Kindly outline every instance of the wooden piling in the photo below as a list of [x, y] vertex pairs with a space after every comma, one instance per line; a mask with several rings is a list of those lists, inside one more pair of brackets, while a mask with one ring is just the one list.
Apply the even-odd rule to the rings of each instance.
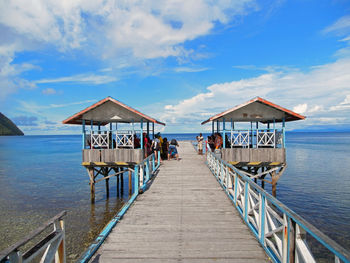
[[123, 196], [124, 184], [124, 173], [120, 174], [120, 184], [121, 182], [120, 188], [121, 192], [121, 196]]
[[[119, 197], [120, 189], [119, 191], [120, 187], [120, 175], [117, 175], [117, 194]], [[120, 172], [122, 169], [124, 168], [120, 168]]]
[[91, 202], [94, 203], [95, 201], [95, 186], [94, 169], [91, 167], [89, 167], [88, 169], [89, 179], [90, 177], [90, 182], [91, 198]]
[[277, 183], [278, 178], [276, 176], [276, 171], [274, 171], [271, 173], [272, 181], [271, 179], [272, 185], [272, 194], [275, 198], [276, 197]]

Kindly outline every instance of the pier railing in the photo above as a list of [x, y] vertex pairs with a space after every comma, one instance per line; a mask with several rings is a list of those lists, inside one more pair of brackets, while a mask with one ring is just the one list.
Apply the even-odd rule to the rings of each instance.
[[[21, 240], [5, 250], [0, 252], [0, 262], [20, 263], [33, 262], [49, 262], [64, 263], [66, 262], [65, 245], [65, 229], [63, 217], [67, 214], [65, 210], [49, 220], [41, 226], [29, 234]], [[40, 237], [41, 233], [51, 231], [47, 234], [38, 242], [32, 245], [30, 249], [23, 253], [19, 249], [23, 247], [36, 238]]]
[[328, 237], [272, 196], [233, 166], [227, 163], [220, 158], [216, 156], [209, 150], [207, 153], [207, 164], [210, 169], [229, 197], [239, 212], [243, 220], [249, 227], [264, 249], [274, 262], [316, 262], [312, 249], [313, 243], [307, 242], [307, 239], [311, 237], [327, 250], [333, 257], [335, 262], [350, 262], [350, 253]]
[[133, 174], [133, 193], [128, 201], [122, 208], [118, 213], [107, 225], [102, 231], [96, 239], [90, 246], [83, 254], [77, 262], [84, 263], [89, 261], [93, 255], [98, 249], [102, 244], [115, 225], [119, 222], [131, 205], [136, 199], [138, 195], [147, 189], [149, 181], [155, 174], [160, 165], [160, 153], [158, 150], [158, 154], [157, 159], [154, 153], [149, 156], [142, 161], [138, 164], [134, 166], [134, 169], [129, 168]]

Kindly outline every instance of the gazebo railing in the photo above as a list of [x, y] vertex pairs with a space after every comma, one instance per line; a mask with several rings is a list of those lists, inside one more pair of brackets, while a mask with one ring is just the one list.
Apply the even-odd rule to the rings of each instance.
[[250, 143], [250, 135], [249, 130], [233, 130], [230, 137], [231, 139], [231, 147], [235, 146], [248, 147], [249, 149]]
[[97, 148], [101, 149], [126, 148], [135, 149], [135, 139], [136, 135], [140, 140], [141, 130], [120, 130], [102, 131], [88, 130], [83, 133], [84, 143], [83, 149], [87, 147], [92, 149]]
[[125, 148], [134, 148], [134, 146], [136, 131], [130, 130], [116, 130], [115, 132], [116, 144], [116, 148], [122, 147]]
[[276, 130], [270, 131], [264, 131], [258, 130], [256, 131], [257, 141], [257, 148], [262, 147], [260, 146], [267, 147], [265, 146], [270, 147], [276, 148]]
[[274, 148], [284, 148], [284, 143], [283, 145], [284, 135], [283, 130], [271, 129], [267, 129], [253, 130], [250, 129], [246, 130], [228, 130], [224, 131], [225, 136], [228, 135], [229, 139], [230, 145], [226, 145], [225, 148], [232, 148], [236, 147], [251, 148], [267, 147]]
[[97, 148], [95, 147], [104, 148], [109, 148], [109, 132], [107, 131], [108, 132], [99, 133], [95, 133], [92, 131], [90, 135], [91, 148]]

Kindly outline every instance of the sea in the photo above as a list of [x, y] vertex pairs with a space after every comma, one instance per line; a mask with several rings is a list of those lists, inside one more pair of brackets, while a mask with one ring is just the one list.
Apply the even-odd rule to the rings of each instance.
[[[49, 219], [64, 210], [68, 211], [65, 220], [66, 230], [67, 262], [75, 262], [129, 198], [128, 191], [121, 192], [116, 190], [116, 178], [111, 178], [110, 183], [110, 197], [106, 198], [105, 183], [96, 183], [96, 203], [91, 205], [90, 196], [89, 178], [85, 168], [81, 166], [81, 145], [82, 139], [80, 135], [47, 135], [43, 136], [0, 136], [0, 250], [4, 249], [14, 243]], [[332, 132], [317, 133], [313, 132], [286, 132], [287, 161], [288, 167], [278, 183], [277, 188], [277, 198], [287, 206], [344, 247], [350, 250], [350, 133]], [[170, 140], [174, 138], [179, 141], [188, 140], [194, 140], [198, 134], [162, 134]], [[271, 192], [271, 187], [265, 183], [267, 192]], [[128, 180], [124, 180], [124, 189], [127, 189]]]

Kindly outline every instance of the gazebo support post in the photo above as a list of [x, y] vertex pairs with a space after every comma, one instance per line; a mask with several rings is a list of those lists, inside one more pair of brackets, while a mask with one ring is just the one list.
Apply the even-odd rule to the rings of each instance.
[[223, 147], [225, 150], [226, 146], [226, 141], [225, 126], [225, 118], [223, 118], [223, 129], [222, 127], [223, 135]]
[[86, 148], [85, 143], [86, 139], [85, 138], [85, 121], [83, 118], [82, 123], [82, 148], [85, 149]]
[[140, 124], [141, 132], [140, 137], [140, 141], [141, 149], [143, 149], [143, 119], [141, 119]]

